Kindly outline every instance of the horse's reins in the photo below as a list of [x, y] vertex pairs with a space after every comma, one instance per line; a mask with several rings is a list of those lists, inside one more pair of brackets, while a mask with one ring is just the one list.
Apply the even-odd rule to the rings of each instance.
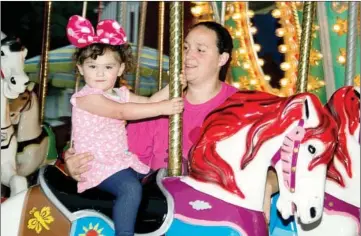
[[[272, 166], [275, 167], [279, 160], [282, 160], [282, 170], [284, 179], [284, 183], [287, 189], [291, 191], [292, 193], [295, 192], [296, 182], [296, 169], [300, 145], [303, 138], [305, 134], [304, 121], [305, 120], [301, 119], [298, 124], [299, 125], [286, 136], [282, 145], [278, 152], [274, 156], [271, 161]], [[293, 146], [291, 151], [291, 147], [288, 144], [291, 140]]]

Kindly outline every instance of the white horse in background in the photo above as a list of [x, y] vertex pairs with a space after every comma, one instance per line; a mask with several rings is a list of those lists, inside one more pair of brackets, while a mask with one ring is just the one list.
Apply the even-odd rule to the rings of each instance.
[[55, 145], [55, 138], [50, 126], [40, 123], [39, 114], [40, 116], [38, 98], [33, 90], [36, 83], [30, 83], [27, 87], [26, 91], [20, 95], [17, 99], [13, 100], [10, 105], [10, 115], [12, 124], [17, 126], [17, 130], [16, 134], [18, 142], [18, 150], [16, 159], [18, 168], [17, 173], [22, 176], [28, 176], [33, 173], [42, 166], [46, 164], [53, 164], [57, 157], [57, 153]]
[[360, 88], [350, 86], [346, 86], [336, 91], [327, 103], [328, 108], [337, 122], [339, 127], [338, 136], [338, 142], [334, 157], [328, 172], [329, 179], [326, 182], [325, 206], [322, 220], [318, 226], [311, 228], [297, 223], [298, 236], [316, 236], [320, 235], [339, 236], [353, 236], [360, 235]]
[[13, 125], [11, 124], [9, 107], [9, 103], [8, 99], [14, 99], [24, 92], [28, 83], [29, 79], [24, 70], [24, 61], [27, 54], [27, 49], [20, 44], [19, 41], [13, 38], [6, 37], [6, 35], [1, 32], [1, 183], [6, 186], [10, 187], [11, 195], [12, 196], [27, 189], [27, 182], [26, 178], [17, 174], [16, 158], [17, 146], [17, 141]]
[[338, 125], [337, 144], [332, 162], [330, 164], [327, 174], [328, 178], [325, 187], [325, 194], [324, 209], [322, 218], [313, 224], [305, 225], [297, 221], [284, 222], [275, 213], [271, 218], [271, 236], [287, 235], [310, 236], [328, 235], [329, 236], [355, 236], [360, 235], [360, 152], [360, 88], [350, 86], [346, 86], [339, 89], [335, 92], [325, 106], [330, 112]]

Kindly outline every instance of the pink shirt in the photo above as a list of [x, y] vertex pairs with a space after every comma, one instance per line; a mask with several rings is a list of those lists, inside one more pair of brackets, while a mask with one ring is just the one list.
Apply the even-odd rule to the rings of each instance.
[[[139, 159], [149, 166], [153, 169], [163, 168], [167, 166], [168, 150], [168, 118], [162, 118], [158, 119], [154, 119], [146, 121], [130, 123], [127, 128], [128, 132], [128, 136], [129, 150], [138, 155]], [[183, 158], [188, 159], [188, 153], [194, 142], [196, 141], [200, 134], [200, 129], [205, 117], [214, 109], [224, 102], [231, 95], [238, 91], [237, 89], [225, 83], [222, 83], [221, 91], [213, 98], [206, 103], [194, 105], [189, 103], [186, 98], [184, 102], [183, 125]]]
[[129, 167], [140, 173], [145, 174], [149, 172], [149, 167], [141, 162], [136, 155], [128, 151], [128, 145], [125, 125], [125, 121], [103, 117], [90, 113], [80, 109], [76, 106], [76, 97], [80, 97], [92, 94], [101, 94], [109, 99], [121, 103], [129, 102], [129, 91], [125, 86], [114, 90], [117, 94], [111, 95], [100, 90], [86, 86], [72, 96], [71, 101], [73, 106], [72, 113], [72, 127], [74, 146], [76, 153], [90, 152], [94, 155], [94, 159], [90, 164], [92, 169], [82, 175], [86, 178], [86, 182], [78, 182], [78, 191], [79, 193], [98, 185], [104, 180], [115, 173]]

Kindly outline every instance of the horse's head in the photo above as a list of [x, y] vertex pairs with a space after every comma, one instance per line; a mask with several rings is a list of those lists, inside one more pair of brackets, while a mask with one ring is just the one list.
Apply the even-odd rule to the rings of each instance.
[[32, 104], [32, 92], [34, 88], [35, 84], [35, 83], [32, 82], [28, 84], [27, 88], [24, 93], [22, 93], [15, 99], [11, 101], [9, 105], [10, 109], [10, 115], [11, 123], [14, 125], [18, 125], [20, 121], [21, 113], [30, 109]]
[[1, 75], [3, 83], [4, 89], [4, 95], [9, 98], [12, 99], [16, 98], [19, 94], [25, 91], [29, 78], [24, 71], [24, 64], [25, 58], [27, 54], [27, 49], [21, 45], [18, 39], [9, 37], [4, 37], [6, 38], [1, 39]]
[[[330, 164], [328, 172], [328, 178], [345, 187], [345, 178], [355, 178], [359, 179], [360, 171], [360, 151], [359, 153], [360, 145], [360, 87], [345, 86], [337, 90], [332, 96], [326, 105], [326, 107], [331, 113], [337, 123], [339, 128], [337, 137], [338, 137], [334, 161]], [[339, 168], [344, 168], [346, 173], [343, 177]], [[341, 164], [337, 168], [336, 166], [337, 162]]]
[[324, 108], [319, 100], [315, 95], [308, 93], [294, 95], [288, 99], [282, 116], [287, 123], [287, 116], [296, 118], [288, 129], [281, 148], [277, 156], [272, 159], [272, 163], [276, 170], [279, 180], [280, 198], [276, 206], [285, 220], [295, 213], [303, 224], [309, 224], [319, 220], [323, 212], [323, 206], [327, 165], [331, 161], [336, 144], [337, 126], [330, 113]]

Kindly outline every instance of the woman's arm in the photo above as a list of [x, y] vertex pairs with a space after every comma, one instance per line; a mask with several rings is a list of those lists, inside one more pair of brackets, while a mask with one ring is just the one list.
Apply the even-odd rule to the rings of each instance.
[[162, 115], [169, 115], [181, 113], [183, 109], [183, 103], [182, 98], [177, 98], [156, 103], [149, 103], [145, 104], [137, 103], [119, 103], [111, 100], [107, 98], [102, 95], [95, 94], [85, 96], [76, 98], [76, 106], [81, 109], [93, 114], [101, 116], [115, 119], [128, 120], [135, 120], [159, 116]]

